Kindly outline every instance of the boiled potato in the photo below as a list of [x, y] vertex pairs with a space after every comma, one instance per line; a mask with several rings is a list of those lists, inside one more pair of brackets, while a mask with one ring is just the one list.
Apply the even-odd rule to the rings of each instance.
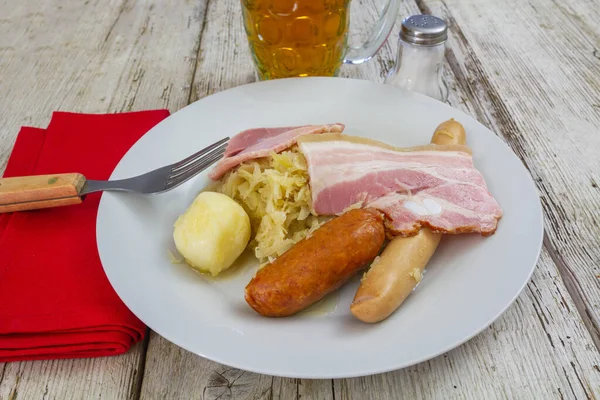
[[223, 194], [212, 192], [201, 192], [186, 211], [175, 222], [173, 236], [177, 249], [191, 267], [215, 276], [231, 266], [244, 250], [250, 240], [251, 228], [249, 217], [243, 208], [231, 198]]

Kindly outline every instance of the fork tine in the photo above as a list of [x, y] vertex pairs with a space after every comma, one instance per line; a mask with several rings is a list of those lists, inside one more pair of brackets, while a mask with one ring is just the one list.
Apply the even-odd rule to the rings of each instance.
[[165, 184], [165, 189], [168, 190], [172, 189], [182, 184], [188, 180], [192, 178], [202, 171], [210, 166], [214, 161], [218, 160], [218, 156], [211, 160], [206, 160], [206, 162], [198, 166], [193, 170], [188, 171], [188, 173], [180, 175], [178, 177], [168, 180]]
[[213, 153], [203, 158], [201, 163], [197, 163], [195, 167], [187, 170], [185, 172], [169, 178], [169, 180], [165, 184], [165, 188], [171, 189], [183, 183], [193, 177], [207, 168], [220, 158], [222, 155], [222, 151], [221, 153], [217, 152], [218, 153]]
[[189, 169], [186, 174], [179, 175], [177, 178], [186, 180], [194, 176], [200, 172], [207, 168], [211, 165], [216, 161], [220, 159], [221, 155], [216, 155], [209, 158], [204, 162], [195, 166], [193, 169]]
[[190, 170], [194, 168], [198, 165], [204, 163], [204, 161], [215, 156], [220, 158], [225, 151], [227, 145], [223, 144], [215, 149], [192, 162], [191, 162], [184, 166], [176, 170], [172, 170], [169, 176], [169, 179], [174, 179], [181, 175], [186, 174]]
[[227, 137], [201, 150], [182, 160], [174, 164], [172, 170], [175, 170], [183, 167], [199, 158], [203, 156], [207, 153], [220, 146], [228, 142], [230, 138]]

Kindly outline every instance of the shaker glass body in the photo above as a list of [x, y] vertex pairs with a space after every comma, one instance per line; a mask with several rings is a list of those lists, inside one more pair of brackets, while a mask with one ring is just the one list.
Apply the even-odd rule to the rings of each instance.
[[445, 47], [443, 43], [435, 46], [426, 46], [411, 44], [400, 39], [397, 59], [396, 64], [388, 74], [385, 80], [385, 84], [390, 84], [404, 89], [421, 93], [441, 101], [446, 102], [448, 95], [448, 89], [442, 78], [442, 69], [445, 51]]

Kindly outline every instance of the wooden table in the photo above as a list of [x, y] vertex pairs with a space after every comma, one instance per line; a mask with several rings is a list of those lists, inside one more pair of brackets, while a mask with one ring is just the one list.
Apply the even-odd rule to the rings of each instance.
[[[474, 116], [508, 143], [529, 169], [538, 187], [545, 215], [544, 246], [534, 276], [513, 305], [491, 326], [469, 342], [437, 358], [400, 371], [356, 379], [326, 380], [282, 379], [235, 370], [190, 354], [153, 333], [121, 357], [0, 364], [0, 399], [291, 399], [297, 399], [534, 398], [541, 399], [594, 398], [600, 394], [600, 129], [600, 7], [597, 0], [405, 0], [400, 16], [430, 12], [447, 20], [450, 30], [445, 74], [451, 89], [450, 104]], [[111, 112], [163, 108], [174, 111], [212, 93], [256, 80], [241, 22], [239, 0], [0, 0], [0, 173], [4, 168], [20, 125], [46, 127], [53, 110], [84, 112]], [[397, 47], [398, 25], [391, 39], [371, 62], [357, 67], [344, 67], [342, 76], [380, 81], [393, 63]], [[381, 1], [363, 0], [352, 5], [355, 36], [364, 36], [367, 24], [373, 21]]]

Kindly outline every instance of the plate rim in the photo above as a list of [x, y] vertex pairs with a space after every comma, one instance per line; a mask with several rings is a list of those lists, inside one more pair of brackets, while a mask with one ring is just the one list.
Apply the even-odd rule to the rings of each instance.
[[[422, 94], [394, 87], [393, 89], [400, 91], [407, 96], [416, 96], [436, 103], [452, 110], [458, 118], [471, 120], [497, 139], [519, 162], [527, 176], [528, 184], [532, 187], [535, 194], [535, 204], [540, 224], [539, 229], [540, 234], [536, 242], [537, 249], [534, 263], [529, 269], [527, 276], [519, 286], [509, 302], [498, 312], [470, 334], [450, 344], [443, 349], [406, 362], [386, 363], [380, 368], [373, 368], [353, 373], [330, 373], [326, 374], [296, 373], [292, 374], [261, 368], [248, 367], [214, 355], [208, 355], [203, 352], [192, 350], [172, 339], [172, 335], [154, 327], [133, 311], [132, 306], [126, 302], [114, 286], [105, 267], [100, 248], [98, 223], [106, 206], [104, 193], [101, 194], [96, 220], [96, 244], [103, 270], [111, 286], [126, 307], [141, 321], [149, 328], [173, 344], [196, 355], [220, 364], [249, 372], [279, 377], [303, 379], [337, 379], [361, 377], [390, 372], [406, 368], [430, 360], [448, 352], [464, 344], [485, 330], [512, 306], [530, 280], [539, 262], [543, 245], [543, 240], [545, 233], [544, 216], [538, 189], [530, 172], [523, 161], [501, 137], [471, 115], [448, 104], [433, 99]], [[112, 179], [124, 160], [143, 138], [166, 121], [173, 118], [181, 112], [194, 105], [215, 96], [219, 96], [253, 86], [283, 85], [291, 81], [348, 81], [349, 85], [360, 84], [375, 87], [384, 87], [389, 85], [368, 80], [340, 77], [306, 77], [302, 78], [290, 78], [251, 82], [226, 89], [206, 96], [191, 103], [171, 114], [150, 129], [132, 145], [119, 161], [111, 173], [110, 179]]]

